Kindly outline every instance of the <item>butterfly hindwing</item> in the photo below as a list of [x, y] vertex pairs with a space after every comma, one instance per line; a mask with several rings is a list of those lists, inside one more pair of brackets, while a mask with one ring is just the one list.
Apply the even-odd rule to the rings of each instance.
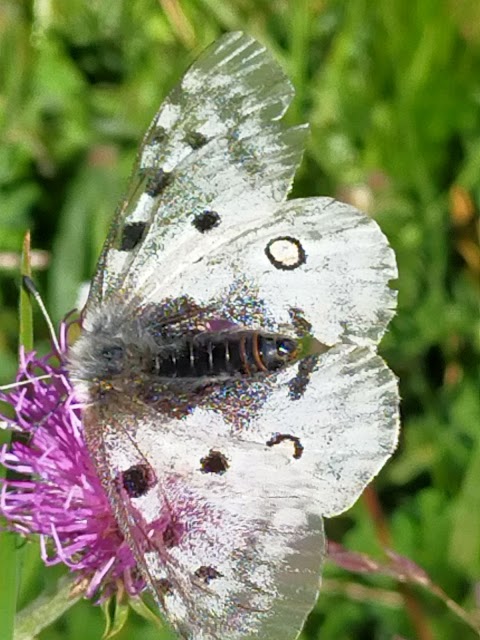
[[[106, 491], [111, 495], [113, 486], [116, 490], [117, 517], [156, 601], [182, 637], [191, 640], [220, 640], [227, 637], [233, 640], [260, 636], [266, 640], [295, 636], [317, 596], [324, 545], [322, 518], [314, 512], [305, 511], [304, 496], [297, 496], [293, 483], [279, 491], [280, 469], [274, 459], [282, 457], [268, 447], [231, 438], [229, 427], [217, 420], [218, 427], [205, 439], [205, 431], [192, 434], [190, 421], [164, 420], [160, 437], [157, 411], [145, 406], [143, 413], [118, 397], [115, 407], [92, 408], [89, 418], [103, 433], [103, 447], [95, 447], [98, 462], [111, 474], [104, 480]], [[162, 439], [162, 459], [159, 465], [158, 437]], [[251, 473], [245, 478], [245, 460]]]
[[316, 598], [319, 582], [318, 575], [324, 551], [322, 515], [335, 515], [351, 505], [391, 453], [396, 443], [398, 394], [394, 377], [374, 351], [365, 347], [343, 346], [331, 350], [318, 361], [304, 395], [296, 398], [290, 389], [298, 368], [282, 372], [265, 382], [265, 400], [258, 410], [240, 424], [221, 402], [196, 406], [179, 420], [160, 416], [154, 403], [138, 405], [129, 399], [112, 396], [110, 405], [93, 408], [89, 418], [103, 441], [92, 447], [104, 457], [102, 467], [109, 470], [104, 484], [118, 506], [117, 517], [135, 553], [139, 566], [158, 602], [183, 638], [212, 640], [260, 637], [271, 640], [281, 637], [294, 637]]

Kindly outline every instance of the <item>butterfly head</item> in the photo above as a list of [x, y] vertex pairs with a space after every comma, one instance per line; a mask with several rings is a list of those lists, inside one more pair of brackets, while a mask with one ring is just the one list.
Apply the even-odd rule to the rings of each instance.
[[107, 305], [85, 324], [82, 334], [72, 348], [69, 355], [70, 369], [73, 381], [80, 387], [80, 392], [86, 384], [87, 390], [99, 384], [102, 389], [113, 388], [122, 391], [127, 381], [131, 385], [132, 381], [137, 380], [145, 367], [144, 362], [151, 360], [154, 346], [149, 334], [143, 330], [141, 322], [134, 318], [121, 308], [113, 309]]

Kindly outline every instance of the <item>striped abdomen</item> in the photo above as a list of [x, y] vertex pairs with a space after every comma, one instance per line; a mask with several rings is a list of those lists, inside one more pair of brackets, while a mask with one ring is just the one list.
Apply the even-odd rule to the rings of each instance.
[[295, 359], [298, 351], [298, 345], [296, 340], [283, 335], [258, 331], [240, 330], [241, 331], [202, 332], [192, 336], [186, 336], [174, 343], [155, 358], [155, 372], [159, 377], [178, 378], [197, 378], [205, 376], [213, 377], [218, 376], [250, 375], [260, 372], [274, 371], [283, 367]]

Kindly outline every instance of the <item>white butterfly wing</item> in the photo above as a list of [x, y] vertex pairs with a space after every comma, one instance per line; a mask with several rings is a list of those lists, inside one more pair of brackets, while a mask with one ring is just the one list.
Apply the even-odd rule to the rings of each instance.
[[[185, 437], [178, 449], [171, 442], [167, 453], [158, 444], [158, 428], [151, 422], [137, 432], [139, 446], [146, 451], [155, 469], [169, 463], [182, 470], [185, 476], [194, 481], [191, 470], [200, 468], [198, 455], [205, 457], [210, 449], [221, 451], [231, 463], [228, 471], [221, 475], [220, 486], [231, 487], [235, 494], [261, 495], [274, 472], [279, 474], [272, 485], [276, 496], [301, 498], [306, 514], [331, 517], [343, 512], [353, 504], [393, 452], [397, 444], [399, 423], [397, 382], [395, 376], [372, 348], [340, 344], [317, 359], [301, 392], [296, 394], [298, 380], [302, 375], [302, 362], [270, 376], [265, 381], [244, 384], [225, 383], [219, 392], [209, 393], [196, 407], [193, 401], [188, 414], [161, 427], [162, 434], [172, 431], [178, 438], [183, 431]], [[232, 467], [241, 479], [236, 489], [230, 482]], [[236, 411], [240, 403], [249, 406], [249, 412], [239, 417]], [[226, 490], [217, 494], [220, 501], [229, 502], [231, 494]], [[268, 493], [259, 508], [269, 512]], [[200, 452], [190, 444], [195, 436], [200, 446]], [[262, 454], [263, 465], [254, 460], [259, 450]], [[275, 435], [284, 437], [275, 445]]]
[[[217, 305], [221, 300], [256, 296], [270, 313], [270, 328], [290, 329], [292, 308], [302, 308], [317, 339], [329, 346], [347, 337], [361, 343], [378, 342], [393, 314], [396, 293], [388, 288], [388, 281], [397, 276], [394, 255], [374, 221], [352, 208], [324, 197], [284, 202], [302, 153], [305, 128], [288, 128], [279, 121], [293, 96], [292, 86], [262, 46], [247, 36], [237, 33], [226, 36], [201, 56], [161, 108], [145, 137], [127, 200], [117, 216], [100, 262], [87, 307], [90, 311], [121, 293], [121, 302], [135, 308], [189, 295], [200, 305]], [[279, 269], [272, 254], [289, 249], [274, 240], [286, 237], [297, 240], [306, 260], [296, 268]], [[255, 324], [244, 309], [235, 315], [234, 303], [225, 311], [251, 326]], [[151, 181], [162, 183], [158, 195], [149, 195]], [[194, 135], [201, 137], [202, 144], [192, 145]], [[89, 313], [84, 324], [89, 326]]]
[[[105, 479], [107, 491], [114, 487], [123, 494], [118, 515], [151, 588], [169, 618], [184, 638], [199, 640], [296, 637], [318, 594], [319, 576], [324, 549], [322, 516], [340, 513], [353, 502], [395, 448], [398, 428], [398, 394], [394, 376], [371, 348], [350, 346], [335, 347], [319, 359], [303, 395], [295, 400], [288, 388], [297, 371], [284, 371], [268, 384], [267, 398], [247, 423], [235, 424], [224, 405], [200, 406], [180, 419], [159, 418], [153, 407], [121, 407], [126, 401], [119, 398], [115, 407], [95, 409], [95, 425], [103, 429], [102, 457], [111, 477]], [[151, 485], [139, 495], [127, 490], [124, 478], [135, 468], [144, 465], [153, 471]], [[142, 544], [142, 536], [150, 542], [147, 552]], [[103, 423], [114, 416], [119, 421], [114, 424]]]
[[289, 128], [279, 121], [293, 97], [293, 89], [280, 68], [260, 44], [242, 32], [225, 35], [197, 60], [165, 101], [152, 123], [143, 141], [124, 204], [120, 207], [102, 253], [87, 307], [92, 309], [103, 299], [113, 295], [129, 271], [142, 272], [143, 278], [155, 277], [161, 254], [163, 263], [167, 265], [189, 238], [198, 243], [198, 231], [193, 225], [205, 225], [205, 212], [221, 210], [223, 230], [238, 223], [238, 202], [241, 206], [245, 221], [256, 218], [286, 197], [302, 155], [306, 130], [305, 126]]
[[196, 242], [186, 239], [174, 262], [173, 255], [167, 267], [161, 259], [156, 275], [144, 282], [142, 270], [129, 272], [125, 281], [126, 290], [140, 291], [140, 305], [188, 295], [200, 306], [213, 305], [220, 313], [248, 326], [254, 326], [259, 307], [265, 310], [264, 329], [292, 331], [292, 310], [299, 309], [311, 326], [313, 335], [324, 344], [332, 345], [342, 341], [354, 341], [360, 344], [377, 344], [394, 313], [397, 293], [389, 287], [389, 281], [397, 276], [395, 257], [376, 223], [352, 207], [327, 197], [287, 201], [269, 215], [263, 214], [256, 220], [245, 222], [239, 213], [236, 228], [225, 235], [221, 225], [208, 232], [209, 237]]
[[[102, 423], [102, 409], [94, 410], [90, 417], [104, 432], [103, 445], [96, 448], [96, 461], [111, 473], [103, 481], [117, 508], [116, 515], [157, 603], [180, 635], [187, 640], [236, 640], [261, 637], [267, 640], [296, 637], [317, 597], [324, 550], [323, 522], [314, 510], [307, 512], [303, 495], [298, 495], [292, 482], [280, 489], [283, 460], [266, 446], [232, 441], [228, 426], [217, 421], [217, 426], [205, 441], [204, 429], [200, 434], [191, 433], [189, 421], [165, 421], [159, 434], [158, 414], [152, 411], [135, 415], [131, 407], [123, 407], [123, 412], [107, 411], [110, 422], [117, 415], [120, 423]], [[155, 484], [143, 495], [130, 497], [122, 486], [124, 477], [134, 468], [144, 465], [154, 470]], [[229, 469], [223, 475], [202, 471], [202, 461], [211, 454], [208, 443], [229, 451]], [[159, 437], [162, 442], [159, 456]]]
[[[279, 121], [293, 96], [292, 86], [262, 46], [247, 36], [237, 33], [226, 36], [204, 53], [165, 102], [145, 136], [126, 203], [119, 213], [103, 253], [87, 307], [93, 311], [101, 301], [114, 298], [121, 287], [122, 302], [136, 307], [190, 294], [199, 304], [217, 301], [259, 287], [258, 294], [273, 315], [271, 327], [290, 324], [289, 311], [294, 305], [303, 309], [318, 339], [330, 345], [347, 336], [359, 342], [378, 342], [394, 311], [395, 293], [387, 288], [388, 281], [397, 276], [394, 256], [376, 224], [353, 208], [326, 198], [284, 202], [302, 153], [305, 131], [304, 127], [288, 128]], [[268, 243], [286, 236], [298, 240], [307, 260], [296, 269], [281, 270], [267, 260], [266, 249], [285, 251], [285, 246]], [[193, 145], [192, 136], [201, 141]], [[157, 194], [151, 184], [159, 186]]]

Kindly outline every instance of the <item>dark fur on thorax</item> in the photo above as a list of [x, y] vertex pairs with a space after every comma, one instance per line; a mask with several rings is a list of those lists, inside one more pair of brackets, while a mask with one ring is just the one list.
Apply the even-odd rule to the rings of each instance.
[[71, 350], [69, 357], [69, 368], [72, 380], [77, 387], [80, 396], [89, 400], [97, 400], [106, 396], [110, 390], [146, 398], [149, 402], [164, 397], [194, 393], [204, 388], [213, 382], [221, 382], [232, 378], [232, 376], [205, 377], [194, 379], [162, 379], [153, 372], [155, 358], [166, 358], [181, 346], [185, 336], [179, 335], [164, 332], [165, 324], [161, 313], [153, 313], [152, 309], [137, 316], [121, 305], [108, 304], [97, 311]]
[[107, 381], [122, 377], [131, 379], [136, 377], [145, 366], [147, 362], [151, 362], [160, 346], [148, 329], [148, 323], [140, 316], [136, 317], [120, 306], [106, 305], [96, 313], [71, 350], [69, 358], [69, 367], [73, 379], [87, 381]]

